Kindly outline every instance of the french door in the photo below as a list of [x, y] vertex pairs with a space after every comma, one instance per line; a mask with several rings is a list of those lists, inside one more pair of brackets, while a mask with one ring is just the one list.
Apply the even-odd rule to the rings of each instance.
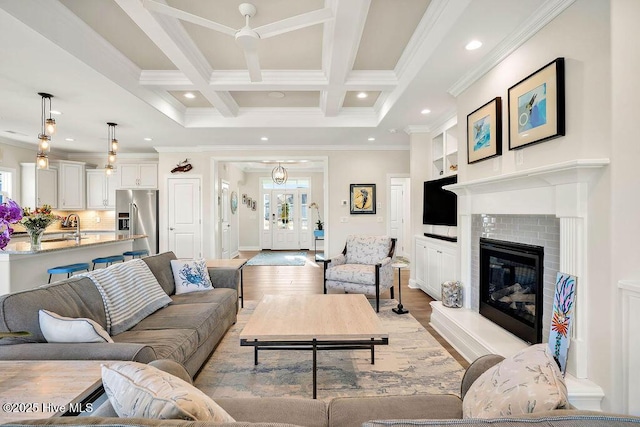
[[263, 249], [286, 250], [308, 249], [311, 245], [308, 200], [308, 189], [275, 189], [270, 191], [264, 191], [262, 203], [262, 245]]

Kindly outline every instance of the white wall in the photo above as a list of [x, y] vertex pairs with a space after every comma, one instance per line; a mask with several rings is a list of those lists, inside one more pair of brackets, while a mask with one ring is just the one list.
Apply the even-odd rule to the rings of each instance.
[[[610, 11], [608, 1], [578, 0], [558, 17], [457, 98], [458, 124], [464, 124], [468, 114], [494, 97], [501, 96], [503, 101], [503, 155], [495, 160], [491, 159], [471, 165], [466, 164], [466, 150], [460, 149], [459, 178], [461, 182], [523, 170], [574, 159], [611, 158], [612, 163], [591, 187], [589, 194], [587, 233], [587, 270], [591, 292], [588, 297], [589, 313], [600, 313], [588, 320], [589, 348], [588, 377], [603, 388], [606, 396], [603, 402], [604, 410], [621, 410], [617, 397], [620, 382], [613, 376], [617, 362], [614, 347], [616, 332], [616, 279], [638, 277], [638, 250], [623, 256], [628, 263], [623, 277], [619, 277], [618, 263], [607, 263], [602, 260], [618, 258], [639, 233], [634, 224], [635, 233], [630, 237], [624, 218], [638, 218], [638, 198], [629, 199], [629, 192], [638, 182], [638, 167], [632, 163], [638, 158], [637, 142], [633, 147], [630, 139], [618, 140], [632, 135], [630, 128], [625, 132], [613, 131], [612, 125], [618, 123], [619, 119], [612, 119], [612, 106], [616, 106], [613, 118], [637, 99], [629, 93], [629, 84], [638, 74], [638, 58], [636, 53], [634, 71], [623, 65], [613, 80], [617, 82], [618, 93], [612, 92]], [[516, 163], [515, 151], [508, 151], [507, 91], [509, 87], [557, 57], [565, 57], [566, 71], [566, 136], [524, 148], [522, 165]], [[619, 33], [618, 56], [619, 64], [625, 63], [630, 46], [629, 34], [638, 34], [630, 19]], [[633, 15], [630, 10], [620, 11], [616, 17], [621, 20]], [[635, 7], [637, 16], [637, 2], [630, 0], [622, 9]], [[622, 172], [617, 153], [626, 159]], [[612, 210], [612, 200], [618, 201], [618, 209]], [[622, 121], [633, 123], [633, 117], [627, 116]], [[615, 223], [618, 236], [610, 233]], [[619, 174], [612, 181], [612, 175], [616, 170]], [[637, 106], [632, 116], [637, 116]]]

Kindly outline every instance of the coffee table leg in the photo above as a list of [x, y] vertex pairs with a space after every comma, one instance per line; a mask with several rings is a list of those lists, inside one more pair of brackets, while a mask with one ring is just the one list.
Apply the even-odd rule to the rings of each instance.
[[313, 345], [312, 343], [313, 353], [313, 399], [317, 399], [317, 344], [316, 339], [313, 339]]
[[[372, 343], [371, 348], [371, 364], [375, 364], [375, 352], [374, 352], [375, 347]], [[374, 341], [374, 338], [370, 339], [373, 341]]]
[[244, 306], [243, 287], [243, 269], [241, 266], [240, 271], [240, 277], [241, 275], [240, 284], [240, 296], [241, 308], [245, 307]]
[[256, 344], [254, 347], [254, 365], [258, 365], [258, 349], [257, 340], [255, 340]]

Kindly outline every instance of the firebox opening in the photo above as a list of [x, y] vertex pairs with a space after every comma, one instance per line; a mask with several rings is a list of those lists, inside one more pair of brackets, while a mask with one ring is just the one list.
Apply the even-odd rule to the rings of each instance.
[[543, 287], [543, 263], [544, 247], [484, 238], [480, 238], [480, 314], [527, 342], [532, 343], [542, 343], [542, 309]]

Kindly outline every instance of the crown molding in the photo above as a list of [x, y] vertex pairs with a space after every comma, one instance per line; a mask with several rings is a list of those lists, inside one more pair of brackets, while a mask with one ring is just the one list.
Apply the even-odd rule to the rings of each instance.
[[409, 125], [402, 130], [409, 135], [417, 133], [427, 133], [431, 132], [431, 128], [429, 126], [425, 125]]
[[448, 93], [455, 97], [457, 97], [468, 88], [532, 37], [545, 26], [577, 0], [548, 0], [521, 26], [519, 27], [500, 43], [493, 50], [479, 65], [457, 81], [448, 89]]
[[159, 153], [201, 153], [225, 151], [281, 151], [285, 152], [300, 151], [390, 151], [409, 151], [409, 144], [400, 146], [398, 145], [382, 145], [378, 146], [366, 145], [358, 145], [324, 146], [320, 145], [308, 146], [274, 145], [267, 146], [265, 145], [245, 145], [240, 147], [236, 145], [196, 146], [187, 147], [183, 146], [159, 146], [153, 148]]

